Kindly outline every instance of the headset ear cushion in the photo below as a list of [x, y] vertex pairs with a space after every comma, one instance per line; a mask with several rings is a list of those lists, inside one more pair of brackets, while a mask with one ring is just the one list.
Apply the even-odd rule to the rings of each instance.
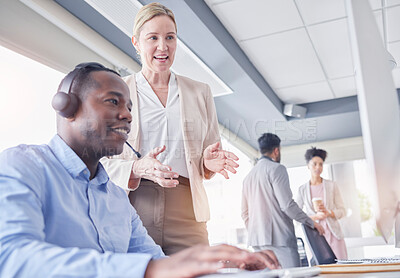
[[67, 94], [63, 92], [59, 92], [53, 97], [52, 102], [52, 106], [60, 116], [67, 118], [70, 118], [75, 114], [78, 109], [79, 103], [79, 101], [76, 95], [72, 94]]

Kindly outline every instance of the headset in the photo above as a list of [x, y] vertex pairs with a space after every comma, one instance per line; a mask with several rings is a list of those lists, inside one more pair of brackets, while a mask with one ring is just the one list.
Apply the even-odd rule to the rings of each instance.
[[[90, 62], [88, 63], [82, 63], [76, 66], [73, 71], [67, 74], [62, 83], [58, 91], [54, 96], [52, 100], [52, 106], [56, 111], [59, 115], [65, 118], [71, 118], [75, 114], [79, 107], [79, 99], [75, 94], [71, 94], [70, 91], [74, 80], [77, 76], [80, 71], [87, 68], [96, 68], [109, 70], [99, 63]], [[113, 71], [114, 73], [119, 74]]]
[[[120, 76], [120, 74], [115, 71], [105, 67], [99, 63], [91, 62], [86, 63], [82, 63], [77, 65], [74, 70], [67, 74], [67, 75], [62, 82], [60, 88], [54, 96], [52, 100], [52, 106], [57, 113], [61, 116], [65, 118], [71, 118], [77, 111], [79, 107], [79, 99], [75, 94], [71, 94], [70, 91], [74, 80], [77, 76], [80, 71], [87, 68], [92, 68], [103, 69], [114, 73]], [[125, 142], [138, 158], [141, 158], [141, 154], [134, 149], [128, 142]]]

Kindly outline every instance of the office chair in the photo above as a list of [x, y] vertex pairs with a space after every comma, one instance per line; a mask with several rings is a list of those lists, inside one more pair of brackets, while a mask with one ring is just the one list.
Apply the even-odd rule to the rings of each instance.
[[309, 227], [309, 226], [302, 224], [302, 228], [304, 232], [308, 245], [309, 245], [313, 255], [313, 257], [310, 262], [311, 266], [312, 265], [331, 264], [336, 263], [336, 257], [328, 243], [323, 235], [319, 235], [319, 232], [315, 229]]

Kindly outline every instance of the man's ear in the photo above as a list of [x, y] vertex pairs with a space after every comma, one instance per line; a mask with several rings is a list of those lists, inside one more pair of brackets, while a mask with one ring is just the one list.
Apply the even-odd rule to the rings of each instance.
[[274, 155], [277, 156], [279, 155], [279, 147], [275, 147], [277, 148], [274, 148]]
[[59, 118], [60, 116], [59, 120], [60, 122], [63, 121], [70, 122], [74, 122], [76, 119], [76, 112], [74, 115], [68, 118], [63, 117], [58, 115]]

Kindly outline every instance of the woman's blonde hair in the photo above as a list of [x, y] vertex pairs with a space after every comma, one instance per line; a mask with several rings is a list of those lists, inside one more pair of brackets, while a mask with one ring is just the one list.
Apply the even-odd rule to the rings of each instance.
[[146, 22], [157, 16], [165, 15], [170, 17], [173, 22], [175, 26], [175, 30], [177, 31], [177, 26], [176, 24], [174, 15], [172, 11], [163, 5], [157, 2], [155, 2], [144, 6], [140, 9], [135, 18], [133, 32], [133, 34], [138, 40], [141, 29]]

